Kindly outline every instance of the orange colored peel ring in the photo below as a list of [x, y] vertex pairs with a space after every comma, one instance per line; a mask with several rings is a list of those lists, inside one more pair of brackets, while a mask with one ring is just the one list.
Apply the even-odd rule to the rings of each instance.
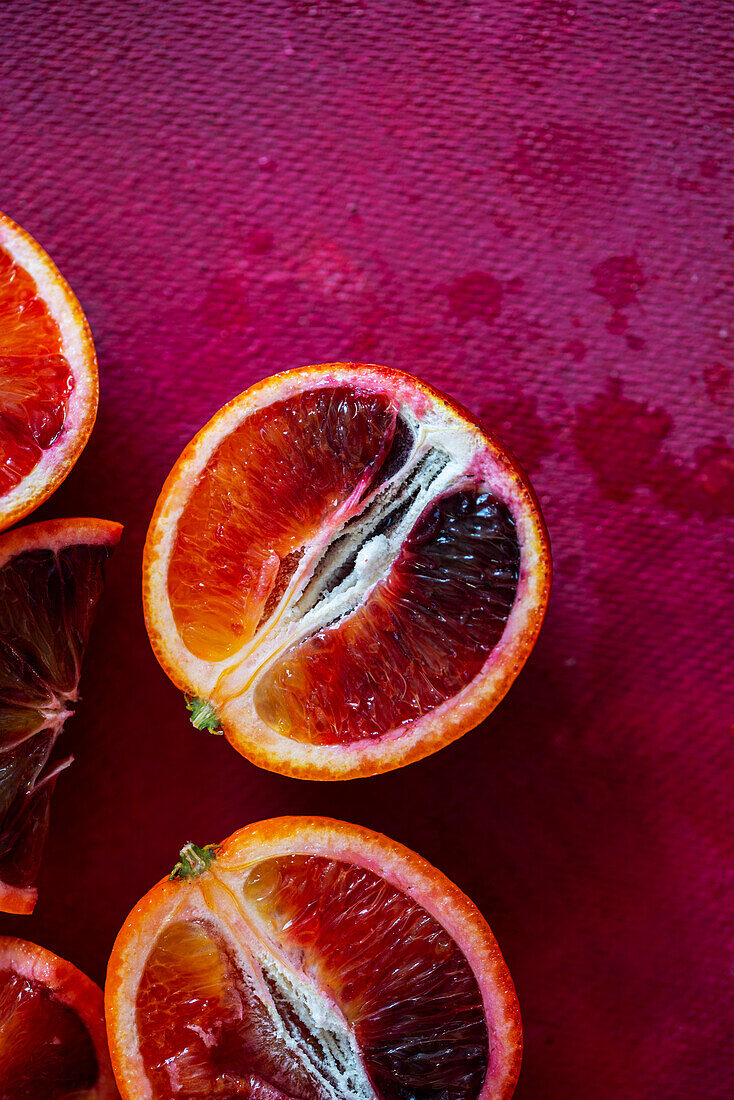
[[[203, 1095], [317, 1097], [360, 1095], [375, 1100], [395, 1095], [419, 1072], [424, 1081], [426, 1100], [446, 1089], [468, 1100], [504, 1100], [513, 1093], [521, 1058], [521, 1023], [513, 984], [493, 934], [473, 904], [453, 883], [414, 852], [373, 831], [331, 819], [284, 817], [247, 826], [214, 850], [187, 848], [176, 878], [161, 881], [134, 907], [117, 938], [109, 963], [105, 999], [112, 1061], [123, 1100], [168, 1100], [170, 1081]], [[337, 1081], [325, 1079], [324, 1063], [330, 1063]], [[328, 1049], [340, 1055], [328, 1060], [317, 1053]]]
[[103, 1010], [103, 997], [100, 988], [73, 965], [39, 946], [13, 937], [0, 937], [0, 1095], [22, 1096], [28, 1100], [46, 1100], [50, 1097], [76, 1096], [91, 1100], [114, 1100], [118, 1097], [108, 1053]]
[[[510, 453], [464, 409], [417, 378], [382, 367], [343, 363], [308, 367], [264, 380], [223, 408], [185, 449], [165, 483], [151, 521], [144, 554], [143, 593], [147, 630], [157, 658], [171, 679], [200, 706], [240, 752], [261, 767], [303, 778], [346, 779], [383, 772], [429, 755], [483, 721], [506, 693], [531, 651], [542, 622], [550, 590], [551, 560], [546, 531], [533, 490]], [[351, 557], [339, 549], [353, 537]]]
[[95, 422], [98, 400], [97, 362], [89, 325], [73, 292], [48, 255], [28, 233], [7, 217], [0, 213], [0, 530], [10, 526], [44, 502], [65, 479], [85, 446]]

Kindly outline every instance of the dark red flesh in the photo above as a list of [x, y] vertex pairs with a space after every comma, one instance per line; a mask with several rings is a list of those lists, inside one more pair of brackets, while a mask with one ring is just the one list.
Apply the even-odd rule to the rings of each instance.
[[82, 662], [98, 598], [103, 588], [103, 567], [112, 547], [77, 545], [56, 551], [36, 550], [18, 555], [0, 569], [0, 881], [21, 888], [35, 883], [48, 827], [49, 805], [57, 763], [53, 751], [61, 726], [43, 716], [63, 713], [75, 700]]
[[168, 572], [168, 588], [173, 615], [184, 642], [194, 654], [208, 660], [219, 660], [238, 650], [273, 609], [273, 593], [281, 594], [304, 546], [354, 495], [367, 490], [377, 477], [393, 441], [397, 411], [388, 397], [341, 386], [303, 392], [252, 414], [220, 444], [193, 489], [180, 518]]
[[280, 1096], [303, 1100], [320, 1100], [309, 1079], [279, 1038], [266, 1012], [219, 935], [206, 921], [174, 922], [159, 937], [144, 969], [137, 996], [137, 1015], [141, 1056], [156, 1100], [174, 1100], [214, 1096], [221, 1100], [251, 1096], [259, 1100], [280, 1100]]
[[327, 986], [354, 1027], [372, 1082], [382, 1100], [471, 1100], [481, 1088], [488, 1062], [488, 1038], [479, 986], [462, 952], [448, 933], [424, 908], [370, 870], [322, 856], [291, 856], [269, 860], [252, 871], [245, 892], [274, 923], [275, 937], [293, 962]]
[[[304, 972], [337, 1006], [355, 1036], [372, 1086], [381, 1100], [473, 1100], [481, 1090], [489, 1059], [489, 1044], [481, 993], [469, 964], [453, 939], [425, 909], [369, 870], [323, 857], [299, 856], [271, 859], [255, 866], [245, 883], [246, 908], [261, 915], [272, 951], [294, 973]], [[327, 1092], [303, 1067], [278, 1036], [253, 981], [238, 965], [221, 932], [199, 920], [174, 923], [161, 933], [146, 964], [136, 1001], [141, 1054], [156, 1100], [205, 1096], [308, 1100], [324, 1100]], [[318, 1054], [321, 1042], [316, 1026], [308, 1026], [266, 967], [262, 975], [285, 1027], [304, 1050]]]
[[69, 1100], [94, 1087], [98, 1077], [98, 1062], [93, 1042], [85, 1025], [77, 1013], [58, 999], [43, 984], [20, 975], [11, 969], [0, 969], [0, 1100]]
[[417, 719], [456, 694], [476, 676], [501, 637], [515, 599], [519, 575], [520, 555], [516, 529], [508, 507], [489, 494], [465, 489], [434, 501], [419, 519], [387, 577], [352, 615], [293, 647], [264, 674], [256, 688], [255, 703], [262, 718], [280, 732], [295, 739], [320, 744], [344, 744], [382, 735]]
[[58, 327], [41, 298], [31, 277], [0, 246], [0, 496], [11, 490], [34, 469], [45, 450], [51, 446], [64, 427], [73, 386], [73, 376], [68, 362], [61, 352], [61, 339]]

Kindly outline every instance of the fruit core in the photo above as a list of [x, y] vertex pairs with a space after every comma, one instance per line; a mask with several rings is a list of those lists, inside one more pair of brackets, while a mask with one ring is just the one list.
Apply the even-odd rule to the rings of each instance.
[[61, 350], [62, 342], [58, 326], [38, 292], [32, 277], [16, 263], [7, 251], [0, 246], [0, 496], [12, 490], [36, 467], [43, 454], [56, 440], [64, 427], [73, 386], [73, 373]]
[[244, 691], [252, 691], [257, 716], [282, 736], [320, 745], [352, 742], [378, 737], [410, 723], [458, 693], [474, 679], [501, 638], [516, 597], [520, 571], [519, 539], [510, 508], [486, 486], [471, 430], [419, 418], [386, 395], [343, 385], [305, 391], [252, 413], [218, 446], [193, 488], [180, 517], [168, 572], [169, 602], [180, 637], [195, 657], [221, 665], [223, 671], [210, 701], [217, 710]]
[[97, 1084], [98, 1064], [93, 1042], [85, 1025], [73, 1008], [61, 1002], [46, 986], [9, 968], [0, 969], [0, 1100], [67, 1100], [84, 1095]]
[[489, 1043], [480, 990], [467, 960], [449, 933], [416, 901], [371, 870], [321, 855], [271, 857], [252, 866], [236, 893], [247, 936], [206, 915], [174, 920], [159, 933], [145, 966], [136, 998], [141, 1057], [156, 1100], [184, 1096], [260, 1097], [270, 1100], [471, 1100], [480, 1092], [489, 1063]]

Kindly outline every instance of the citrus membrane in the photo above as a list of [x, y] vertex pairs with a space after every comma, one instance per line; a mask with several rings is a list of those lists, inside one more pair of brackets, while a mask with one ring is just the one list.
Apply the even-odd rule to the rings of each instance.
[[0, 213], [0, 529], [17, 520], [46, 499], [68, 473], [85, 444], [93, 426], [97, 405], [97, 363], [86, 320], [72, 291], [41, 247], [12, 221]]
[[191, 698], [196, 717], [205, 708], [207, 728], [222, 728], [235, 747], [264, 767], [315, 778], [343, 778], [387, 769], [427, 754], [477, 724], [503, 696], [531, 649], [544, 614], [550, 579], [550, 559], [544, 528], [531, 488], [501, 445], [456, 405], [413, 377], [378, 367], [337, 364], [295, 371], [266, 380], [224, 408], [186, 449], [166, 482], [149, 529], [144, 565], [144, 598], [149, 635], [162, 666]]
[[183, 860], [172, 880], [158, 885], [130, 915], [113, 950], [105, 991], [113, 1064], [123, 1096], [168, 1100], [178, 1096], [264, 1097], [297, 1100], [464, 1100], [511, 1095], [520, 1059], [520, 1023], [512, 983], [490, 930], [470, 901], [421, 858], [376, 833], [338, 822], [289, 818], [260, 823], [233, 836], [217, 851], [192, 849], [204, 858]]
[[102, 991], [71, 964], [34, 944], [8, 937], [0, 937], [0, 1100], [111, 1100], [118, 1095], [114, 1085], [105, 1036]]
[[48, 829], [51, 797], [59, 772], [71, 763], [72, 757], [57, 752], [57, 740], [77, 701], [81, 664], [104, 579], [104, 565], [119, 538], [122, 527], [104, 520], [51, 520], [0, 535], [0, 911], [29, 912], [36, 901], [35, 882]]

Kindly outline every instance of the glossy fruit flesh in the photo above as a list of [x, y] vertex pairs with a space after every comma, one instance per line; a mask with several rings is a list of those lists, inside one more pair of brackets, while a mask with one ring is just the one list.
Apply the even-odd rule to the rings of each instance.
[[444, 928], [421, 906], [370, 870], [322, 856], [283, 856], [262, 861], [249, 870], [242, 892], [241, 910], [253, 931], [247, 973], [219, 928], [203, 920], [175, 921], [161, 932], [147, 960], [138, 992], [137, 1018], [142, 1057], [157, 1100], [181, 1096], [254, 1097], [303, 1100], [378, 1098], [382, 1100], [471, 1100], [481, 1089], [490, 1056], [481, 993], [466, 959]]
[[22, 552], [0, 568], [0, 881], [12, 886], [29, 886], [35, 881], [48, 827], [49, 801], [59, 768], [69, 762], [55, 758], [53, 748], [76, 698], [82, 660], [96, 605], [103, 586], [103, 565], [113, 548], [106, 545], [72, 545], [56, 551], [43, 549]]
[[92, 1039], [80, 1018], [72, 1008], [62, 1003], [44, 986], [9, 969], [0, 969], [0, 1100], [77, 1100], [96, 1084], [98, 1077], [98, 1064]]
[[34, 469], [43, 454], [54, 442], [64, 426], [73, 385], [73, 376], [68, 362], [61, 352], [61, 339], [58, 327], [29, 274], [15, 263], [7, 251], [0, 247], [0, 496], [14, 488]]
[[515, 598], [519, 572], [519, 550], [513, 521], [506, 507], [488, 494], [465, 490], [434, 502], [415, 525], [388, 576], [352, 615], [293, 648], [267, 671], [258, 684], [254, 700], [260, 716], [281, 734], [320, 744], [344, 743], [386, 733], [412, 721], [459, 692], [477, 674], [501, 636]]
[[278, 1096], [278, 1086], [286, 1094], [317, 1099], [311, 1081], [280, 1038], [267, 1012], [213, 929], [204, 922], [178, 922], [169, 926], [159, 937], [149, 959], [140, 984], [137, 1005], [140, 1051], [156, 1100], [181, 1096], [202, 1097]]
[[[198, 479], [179, 518], [177, 536], [168, 571], [168, 594], [176, 626], [187, 648], [200, 659], [248, 664], [238, 687], [215, 688], [210, 699], [215, 709], [244, 689], [252, 690], [257, 717], [280, 735], [316, 745], [346, 744], [377, 738], [410, 724], [458, 693], [477, 676], [502, 636], [516, 597], [520, 567], [519, 541], [509, 507], [482, 488], [481, 478], [439, 445], [425, 444], [415, 416], [410, 423], [386, 395], [345, 386], [305, 391], [253, 413], [222, 441]], [[297, 579], [285, 605], [275, 612], [293, 577]]]
[[191, 495], [180, 521], [168, 577], [170, 603], [176, 624], [187, 647], [199, 657], [217, 661], [231, 654], [253, 635], [270, 597], [306, 544], [329, 518], [344, 517], [371, 483], [393, 439], [396, 411], [386, 397], [341, 389], [309, 391], [255, 413], [221, 443]]

